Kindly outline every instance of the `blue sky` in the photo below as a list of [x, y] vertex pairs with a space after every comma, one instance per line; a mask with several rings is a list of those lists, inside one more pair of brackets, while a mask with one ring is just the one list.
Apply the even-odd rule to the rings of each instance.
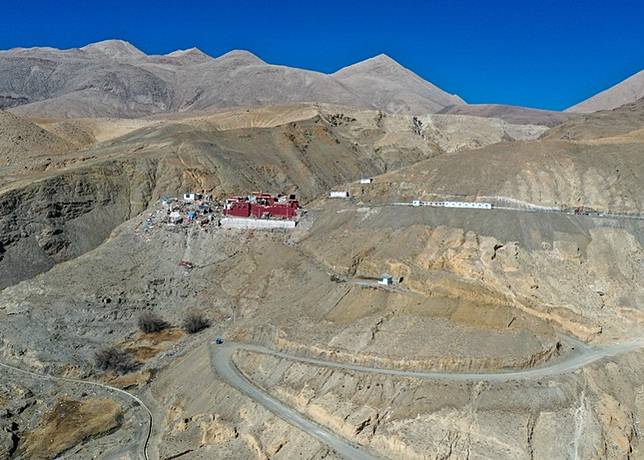
[[46, 45], [62, 48], [76, 47], [107, 38], [122, 38], [149, 54], [163, 54], [178, 48], [198, 47], [215, 57], [231, 49], [248, 49], [268, 62], [328, 72], [380, 53], [386, 53], [424, 78], [472, 103], [494, 102], [552, 109], [563, 109], [616, 83], [644, 68], [644, 0], [584, 1], [565, 0], [521, 1], [399, 1], [385, 3], [359, 0], [336, 1], [190, 1], [180, 2], [162, 1], [28, 1], [3, 0], [0, 49]]

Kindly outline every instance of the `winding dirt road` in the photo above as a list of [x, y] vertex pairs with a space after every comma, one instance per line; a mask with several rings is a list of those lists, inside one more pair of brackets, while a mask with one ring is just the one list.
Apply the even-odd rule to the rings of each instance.
[[304, 415], [286, 405], [251, 382], [242, 374], [233, 362], [233, 356], [235, 352], [241, 349], [252, 351], [258, 349], [267, 351], [271, 354], [270, 350], [237, 343], [231, 343], [222, 345], [210, 346], [212, 364], [217, 374], [228, 384], [292, 425], [302, 430], [333, 449], [344, 458], [362, 460], [372, 460], [378, 458], [369, 453], [366, 449], [347, 440], [325, 427], [309, 419]]
[[373, 459], [378, 458], [363, 446], [359, 446], [310, 419], [305, 415], [288, 406], [253, 383], [239, 370], [233, 361], [234, 354], [238, 351], [244, 351], [263, 354], [302, 363], [328, 368], [401, 377], [408, 377], [429, 380], [458, 381], [481, 381], [496, 382], [548, 378], [573, 372], [595, 362], [629, 352], [644, 348], [644, 338], [603, 347], [580, 346], [564, 358], [546, 366], [517, 371], [481, 373], [459, 373], [416, 371], [378, 368], [291, 355], [287, 353], [271, 350], [263, 346], [230, 342], [219, 345], [210, 344], [212, 366], [221, 379], [290, 424], [299, 428], [336, 451], [341, 456], [351, 459]]

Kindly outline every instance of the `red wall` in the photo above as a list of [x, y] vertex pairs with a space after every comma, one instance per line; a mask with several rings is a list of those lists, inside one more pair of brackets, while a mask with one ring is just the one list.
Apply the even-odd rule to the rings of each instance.
[[284, 203], [276, 203], [274, 198], [269, 199], [262, 196], [266, 204], [260, 204], [243, 201], [234, 202], [230, 204], [230, 209], [224, 209], [224, 215], [239, 217], [248, 217], [252, 215], [253, 217], [260, 218], [266, 215], [273, 217], [291, 219], [295, 217], [299, 206], [299, 202], [294, 200]]

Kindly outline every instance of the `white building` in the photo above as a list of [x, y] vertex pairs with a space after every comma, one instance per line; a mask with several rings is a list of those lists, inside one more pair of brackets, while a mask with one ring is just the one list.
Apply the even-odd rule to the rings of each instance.
[[461, 208], [478, 209], [491, 209], [492, 207], [490, 203], [468, 202], [463, 202], [447, 201], [443, 203], [445, 207]]
[[202, 198], [202, 195], [194, 193], [185, 193], [183, 196], [183, 201], [186, 202], [193, 202]]
[[348, 198], [349, 196], [349, 192], [345, 191], [331, 191], [329, 195], [330, 198]]
[[391, 275], [385, 274], [381, 274], [378, 280], [378, 284], [385, 285], [392, 285], [393, 283], [393, 278]]
[[487, 210], [492, 209], [492, 204], [484, 202], [469, 202], [447, 201], [429, 201], [413, 200], [410, 204], [415, 207], [423, 206], [440, 207], [455, 208], [478, 209], [483, 209]]
[[182, 222], [182, 216], [179, 212], [175, 211], [174, 211], [169, 214], [170, 223], [177, 224]]

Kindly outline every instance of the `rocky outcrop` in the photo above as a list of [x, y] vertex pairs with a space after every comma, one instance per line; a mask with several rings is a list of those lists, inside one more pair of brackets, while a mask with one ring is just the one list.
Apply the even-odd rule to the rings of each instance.
[[[500, 306], [509, 306], [585, 340], [593, 340], [634, 331], [642, 324], [636, 312], [642, 310], [642, 248], [639, 236], [639, 223], [630, 221], [593, 220], [583, 217], [517, 213], [498, 225], [495, 219], [485, 211], [456, 213], [442, 209], [424, 210], [402, 207], [374, 208], [368, 215], [357, 208], [344, 209], [341, 213], [330, 210], [316, 220], [311, 231], [312, 235], [323, 229], [323, 233], [307, 239], [304, 246], [335, 272], [360, 277], [374, 277], [386, 271], [403, 282], [404, 287], [423, 296], [429, 310], [433, 299], [444, 299], [436, 305], [449, 305], [449, 299], [457, 299], [461, 304], [452, 318], [480, 327], [484, 324], [489, 312], [497, 312]], [[503, 329], [502, 319], [509, 318], [502, 314], [492, 324]], [[538, 324], [529, 324], [530, 329], [538, 328]], [[464, 302], [473, 307], [464, 308]]]
[[108, 238], [112, 230], [124, 221], [146, 209], [150, 201], [169, 191], [175, 193], [194, 187], [195, 177], [184, 175], [174, 164], [145, 156], [133, 160], [123, 158], [98, 162], [62, 170], [36, 180], [16, 182], [0, 192], [0, 289], [47, 270], [57, 263], [76, 257], [96, 247]]

